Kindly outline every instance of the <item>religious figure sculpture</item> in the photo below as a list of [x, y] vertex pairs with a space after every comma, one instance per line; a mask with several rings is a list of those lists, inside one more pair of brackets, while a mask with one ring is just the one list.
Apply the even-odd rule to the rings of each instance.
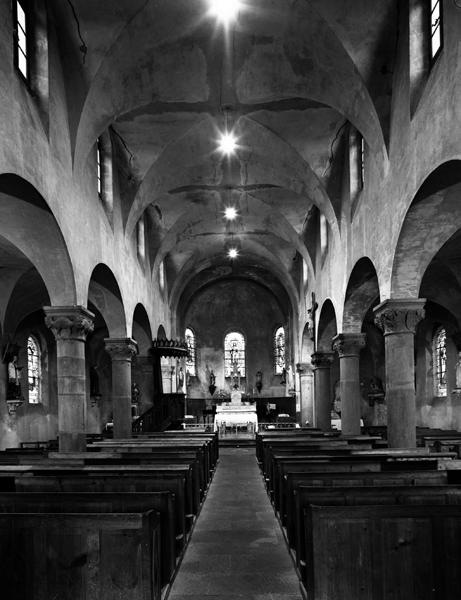
[[461, 351], [458, 351], [458, 359], [456, 365], [456, 387], [457, 389], [461, 389]]
[[209, 374], [209, 392], [212, 397], [216, 389], [216, 385], [215, 384], [216, 378], [214, 373], [212, 369]]
[[291, 365], [289, 365], [287, 370], [287, 374], [286, 378], [287, 382], [287, 392], [289, 393], [295, 391], [294, 374], [293, 369]]
[[178, 381], [177, 385], [178, 387], [178, 393], [183, 393], [184, 391], [183, 387], [184, 385], [184, 371], [182, 366], [181, 366], [178, 371]]
[[22, 368], [18, 366], [18, 356], [14, 355], [8, 364], [8, 391], [7, 395], [9, 399], [19, 399], [22, 397], [20, 379], [20, 375]]
[[234, 404], [241, 404], [242, 394], [239, 390], [237, 384], [235, 384], [231, 393], [231, 403]]

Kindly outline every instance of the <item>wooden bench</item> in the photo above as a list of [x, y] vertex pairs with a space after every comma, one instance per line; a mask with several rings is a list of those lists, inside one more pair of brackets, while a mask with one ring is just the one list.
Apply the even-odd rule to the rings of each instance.
[[174, 506], [175, 510], [175, 535], [180, 552], [185, 545], [187, 538], [187, 533], [190, 529], [190, 522], [186, 524], [185, 477], [182, 472], [167, 471], [161, 472], [152, 472], [148, 474], [128, 475], [121, 476], [115, 472], [103, 474], [88, 473], [84, 475], [76, 473], [70, 473], [59, 475], [21, 475], [14, 478], [14, 490], [19, 493], [32, 492], [94, 492], [98, 493], [105, 492], [160, 492], [167, 491], [173, 494], [175, 498]]
[[461, 596], [461, 506], [432, 506], [398, 505], [394, 506], [315, 506], [305, 509], [306, 535], [306, 584], [308, 600], [427, 600], [458, 600]]
[[290, 547], [294, 548], [296, 553], [296, 564], [302, 576], [304, 575], [304, 567], [306, 558], [304, 510], [312, 505], [323, 506], [370, 505], [413, 504], [426, 505], [461, 505], [461, 487], [457, 486], [438, 485], [430, 486], [405, 486], [397, 485], [393, 486], [379, 485], [364, 487], [349, 486], [339, 487], [312, 487], [301, 485], [294, 490], [295, 504], [294, 513], [287, 526], [287, 537]]
[[172, 578], [176, 567], [176, 559], [179, 554], [176, 544], [175, 535], [175, 518], [174, 495], [169, 492], [129, 493], [112, 492], [96, 493], [61, 493], [57, 492], [49, 493], [34, 492], [36, 493], [0, 493], [0, 513], [111, 513], [141, 513], [152, 510], [159, 514], [160, 533], [160, 566], [162, 587], [168, 584]]
[[40, 600], [44, 599], [77, 600], [112, 600], [119, 598], [125, 600], [161, 600], [160, 574], [158, 566], [159, 548], [159, 522], [157, 514], [153, 511], [142, 513], [78, 514], [22, 513], [0, 514], [0, 563], [2, 567], [2, 597], [8, 600]]

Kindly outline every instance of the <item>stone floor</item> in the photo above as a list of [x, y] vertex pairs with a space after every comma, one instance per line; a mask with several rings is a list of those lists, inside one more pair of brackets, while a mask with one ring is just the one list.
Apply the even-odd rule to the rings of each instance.
[[219, 464], [178, 573], [167, 600], [301, 600], [298, 580], [281, 531], [268, 498], [256, 460], [254, 448], [221, 448]]

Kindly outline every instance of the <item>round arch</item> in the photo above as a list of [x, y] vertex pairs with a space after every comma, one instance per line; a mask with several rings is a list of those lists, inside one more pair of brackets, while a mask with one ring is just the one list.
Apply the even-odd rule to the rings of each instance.
[[91, 275], [88, 288], [88, 303], [91, 302], [99, 311], [106, 322], [110, 337], [116, 338], [118, 337], [122, 338], [127, 336], [127, 329], [124, 305], [118, 283], [113, 273], [106, 264], [99, 263], [94, 269]]
[[352, 333], [360, 333], [365, 316], [369, 309], [377, 305], [380, 300], [380, 292], [377, 274], [374, 266], [371, 260], [367, 257], [362, 257], [356, 263], [350, 275], [346, 291], [343, 316], [343, 326], [342, 331]]
[[330, 299], [326, 299], [323, 304], [320, 313], [317, 331], [317, 351], [331, 351], [332, 347], [332, 338], [338, 333], [337, 328], [337, 321], [336, 312], [333, 304]]
[[132, 338], [137, 342], [140, 355], [147, 355], [147, 353], [152, 344], [152, 333], [149, 318], [145, 307], [140, 303], [138, 303], [135, 308], [133, 316], [132, 327]]
[[459, 209], [459, 202], [461, 195], [461, 160], [451, 160], [437, 167], [423, 182], [413, 200], [403, 222], [394, 256], [391, 283], [391, 296], [402, 298], [417, 298], [422, 278], [430, 262], [440, 249], [461, 227], [461, 213]]
[[51, 210], [43, 197], [34, 186], [19, 176], [11, 173], [0, 174], [0, 246], [8, 245], [10, 249], [15, 248], [18, 254], [25, 258], [36, 268], [44, 282], [52, 305], [69, 305], [76, 304], [76, 289], [73, 269], [66, 244], [58, 224]]

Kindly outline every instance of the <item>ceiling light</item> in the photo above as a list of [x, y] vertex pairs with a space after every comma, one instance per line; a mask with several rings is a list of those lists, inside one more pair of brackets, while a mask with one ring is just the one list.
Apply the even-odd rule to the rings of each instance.
[[223, 154], [228, 156], [234, 153], [237, 147], [236, 139], [233, 133], [225, 131], [227, 132], [222, 133], [220, 139], [218, 143], [218, 150]]
[[237, 211], [235, 207], [231, 206], [230, 206], [226, 208], [224, 214], [226, 219], [229, 220], [234, 220], [237, 216]]
[[230, 259], [234, 259], [238, 257], [239, 254], [237, 249], [233, 247], [228, 250], [228, 256]]
[[225, 25], [229, 25], [230, 22], [236, 18], [238, 13], [242, 6], [241, 0], [210, 0], [210, 5], [209, 14], [214, 17]]

